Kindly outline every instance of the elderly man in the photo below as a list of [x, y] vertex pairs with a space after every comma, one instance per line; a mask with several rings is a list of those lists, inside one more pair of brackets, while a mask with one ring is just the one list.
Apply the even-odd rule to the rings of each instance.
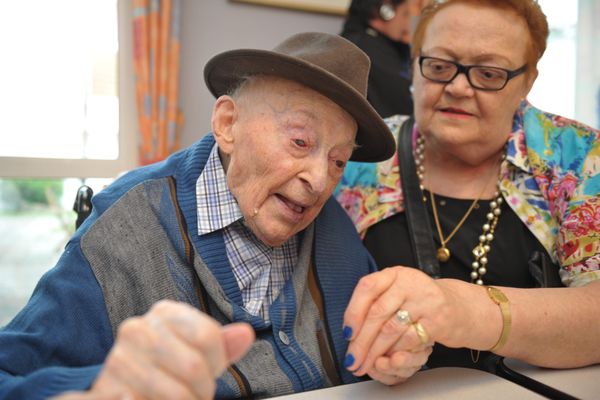
[[42, 278], [26, 308], [0, 332], [0, 398], [38, 399], [73, 390], [86, 391], [73, 396], [85, 398], [212, 398], [267, 397], [352, 382], [358, 379], [344, 368], [348, 333], [342, 330], [344, 310], [360, 277], [376, 269], [348, 217], [331, 196], [348, 160], [381, 161], [393, 155], [394, 140], [386, 126], [366, 100], [369, 59], [356, 46], [336, 35], [305, 33], [292, 36], [273, 50], [234, 50], [217, 55], [204, 68], [206, 84], [217, 98], [212, 114], [212, 133], [161, 163], [129, 172], [93, 198], [93, 212], [73, 237], [56, 267]]

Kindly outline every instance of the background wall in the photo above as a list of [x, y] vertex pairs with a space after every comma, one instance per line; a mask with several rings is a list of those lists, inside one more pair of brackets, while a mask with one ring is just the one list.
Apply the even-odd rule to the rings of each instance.
[[222, 51], [239, 48], [250, 48], [271, 49], [285, 38], [296, 33], [306, 31], [317, 31], [335, 33], [341, 31], [343, 20], [342, 16], [313, 13], [233, 2], [228, 0], [184, 0], [182, 20], [181, 76], [180, 100], [185, 119], [182, 131], [182, 146], [186, 147], [210, 131], [210, 118], [214, 98], [205, 86], [203, 76], [203, 67], [211, 57]]
[[[183, 0], [181, 55], [181, 104], [185, 119], [182, 131], [182, 146], [186, 147], [210, 131], [210, 116], [214, 99], [205, 86], [203, 78], [203, 67], [211, 57], [223, 51], [242, 47], [270, 49], [290, 35], [304, 31], [341, 32], [343, 16], [307, 12], [235, 2], [228, 0]], [[529, 97], [533, 104], [547, 111], [574, 118], [596, 127], [600, 127], [600, 70], [598, 66], [600, 30], [595, 18], [600, 6], [600, 0], [583, 0], [564, 2], [560, 0], [539, 0], [548, 17], [551, 28], [551, 42], [540, 64], [540, 74]], [[574, 26], [569, 25], [564, 15], [574, 13]]]

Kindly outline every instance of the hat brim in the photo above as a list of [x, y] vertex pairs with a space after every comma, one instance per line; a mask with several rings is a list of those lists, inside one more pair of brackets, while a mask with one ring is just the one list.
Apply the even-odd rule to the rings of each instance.
[[374, 162], [386, 160], [393, 155], [396, 147], [394, 140], [387, 126], [375, 110], [361, 93], [338, 77], [322, 68], [303, 60], [268, 50], [248, 49], [239, 49], [225, 52], [217, 55], [208, 62], [204, 69], [204, 79], [209, 90], [216, 97], [229, 93], [231, 89], [236, 87], [243, 78], [253, 75], [271, 75], [291, 80], [307, 86], [324, 95], [345, 109], [357, 121], [358, 129], [356, 139], [357, 147], [351, 157], [351, 161]]

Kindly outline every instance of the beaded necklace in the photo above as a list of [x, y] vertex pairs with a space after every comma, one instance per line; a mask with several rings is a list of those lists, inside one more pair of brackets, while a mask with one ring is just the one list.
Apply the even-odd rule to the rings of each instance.
[[[471, 282], [479, 285], [483, 285], [483, 276], [487, 273], [488, 255], [491, 248], [490, 245], [494, 238], [494, 234], [501, 212], [501, 207], [503, 199], [500, 193], [498, 181], [495, 193], [494, 192], [493, 199], [490, 203], [490, 209], [486, 216], [486, 221], [482, 227], [482, 233], [479, 237], [479, 242], [473, 249], [474, 260], [471, 265], [472, 269], [470, 274]], [[465, 214], [450, 234], [444, 239], [439, 220], [433, 191], [429, 190], [434, 218], [439, 238], [442, 246], [437, 251], [437, 257], [440, 262], [445, 262], [450, 258], [451, 254], [446, 245], [463, 224], [476, 206], [481, 195], [475, 199]], [[419, 134], [417, 138], [417, 145], [415, 151], [415, 162], [421, 191], [425, 190], [423, 185], [425, 169], [424, 163], [425, 145], [423, 137]], [[423, 195], [423, 202], [427, 203], [427, 198]], [[501, 161], [505, 160], [505, 154], [502, 154]]]

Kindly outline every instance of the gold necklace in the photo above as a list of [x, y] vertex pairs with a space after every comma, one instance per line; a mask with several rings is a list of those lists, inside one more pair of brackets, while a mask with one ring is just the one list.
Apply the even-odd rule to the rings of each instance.
[[431, 206], [433, 211], [434, 219], [441, 245], [442, 246], [437, 249], [436, 256], [439, 262], [446, 262], [450, 258], [451, 254], [450, 250], [445, 246], [457, 232], [464, 223], [472, 211], [478, 203], [479, 198], [476, 198], [471, 204], [469, 208], [462, 218], [455, 227], [449, 235], [445, 239], [443, 236], [439, 219], [437, 211], [437, 208], [433, 191], [429, 191], [431, 202]]
[[[496, 191], [493, 196], [494, 200], [490, 201], [490, 210], [486, 215], [486, 223], [482, 226], [483, 231], [479, 238], [479, 242], [472, 251], [474, 256], [474, 260], [471, 265], [472, 269], [470, 276], [472, 284], [483, 285], [483, 276], [487, 273], [488, 255], [491, 243], [494, 238], [494, 234], [501, 212], [501, 206], [503, 202], [503, 198], [500, 193], [498, 181]], [[463, 217], [451, 233], [444, 239], [442, 234], [433, 192], [429, 190], [430, 196], [435, 223], [442, 246], [437, 251], [437, 259], [441, 262], [447, 261], [451, 255], [450, 251], [445, 246], [467, 219], [470, 214], [483, 194], [483, 189], [478, 197], [473, 202]], [[424, 157], [425, 145], [423, 137], [419, 134], [417, 138], [417, 145], [415, 151], [415, 162], [417, 169], [417, 173], [420, 183], [421, 192], [424, 192]], [[475, 364], [478, 362], [480, 354], [479, 350], [470, 349], [471, 360]], [[501, 157], [501, 162], [505, 161], [506, 156], [505, 151]], [[428, 200], [423, 195], [423, 202]]]
[[[483, 231], [479, 238], [479, 242], [472, 251], [474, 256], [474, 260], [471, 265], [472, 269], [470, 276], [471, 282], [479, 285], [483, 285], [483, 281], [482, 277], [487, 273], [488, 254], [491, 248], [490, 245], [494, 238], [494, 234], [501, 211], [501, 207], [503, 200], [498, 187], [493, 196], [494, 200], [490, 201], [490, 210], [486, 215], [486, 223], [482, 226]], [[429, 191], [435, 223], [442, 246], [437, 251], [437, 257], [439, 261], [444, 262], [450, 258], [451, 254], [445, 245], [454, 235], [464, 223], [472, 211], [483, 194], [485, 186], [477, 199], [475, 199], [465, 214], [451, 233], [444, 239], [442, 234], [436, 206], [433, 191]], [[417, 173], [420, 183], [420, 190], [424, 191], [423, 185], [425, 168], [424, 165], [424, 159], [425, 143], [423, 137], [419, 134], [417, 138], [417, 145], [415, 151], [415, 162], [417, 169]], [[505, 154], [502, 154], [501, 161], [505, 160]], [[427, 199], [423, 197], [425, 203]]]

